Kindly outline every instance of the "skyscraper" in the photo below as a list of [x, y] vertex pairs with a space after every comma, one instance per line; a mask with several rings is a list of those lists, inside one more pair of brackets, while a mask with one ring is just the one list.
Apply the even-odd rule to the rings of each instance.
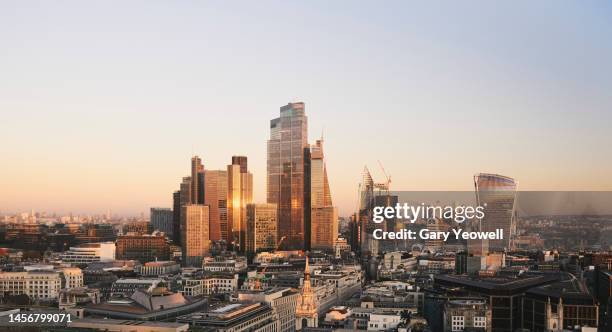
[[191, 162], [191, 167], [190, 202], [192, 204], [204, 204], [204, 167], [201, 160], [198, 156], [193, 156]]
[[181, 218], [181, 234], [182, 252], [183, 266], [201, 267], [202, 263], [203, 257], [209, 253], [210, 246], [209, 233], [209, 207], [204, 205], [190, 204], [182, 206]]
[[172, 220], [173, 228], [172, 236], [171, 238], [176, 245], [180, 245], [181, 234], [180, 233], [180, 229], [181, 201], [180, 203], [181, 191], [179, 190], [174, 192], [173, 193], [173, 222]]
[[225, 238], [222, 237], [222, 232], [227, 229], [227, 222], [228, 218], [227, 209], [228, 187], [228, 175], [227, 171], [217, 170], [206, 170], [204, 173], [204, 204], [209, 206], [209, 222], [210, 226], [209, 233], [211, 241], [218, 241]]
[[182, 206], [191, 203], [191, 177], [183, 177], [182, 181], [180, 185], [179, 190], [173, 193], [173, 240], [176, 245], [181, 245], [181, 218]]
[[243, 156], [232, 156], [232, 164], [227, 166], [227, 178], [228, 182], [227, 187], [228, 192], [227, 203], [227, 222], [226, 226], [221, 228], [222, 238], [226, 239], [228, 245], [234, 243], [240, 252], [245, 250], [246, 220], [246, 205], [252, 203], [253, 187], [253, 175], [248, 171], [247, 162], [247, 157]]
[[[513, 178], [495, 174], [480, 173], [474, 176], [474, 180], [477, 204], [484, 207], [484, 217], [479, 222], [480, 231], [489, 232], [495, 232], [498, 228], [503, 231], [504, 239], [494, 239], [488, 241], [488, 250], [495, 251], [501, 251], [510, 247], [511, 230], [513, 221], [514, 206], [517, 187], [517, 183]], [[484, 256], [487, 247], [484, 243], [482, 253]]]
[[164, 232], [168, 237], [172, 238], [173, 232], [173, 211], [168, 208], [150, 208], [150, 219], [153, 230], [158, 230]]
[[332, 206], [332, 201], [324, 158], [322, 139], [311, 146], [310, 152], [309, 169], [308, 173], [310, 185], [310, 203], [311, 207], [310, 220], [311, 220], [310, 227], [306, 229], [306, 234], [310, 233], [310, 244], [306, 246], [308, 248], [333, 250], [338, 234], [338, 226], [337, 222], [338, 216], [337, 209]]
[[265, 250], [274, 250], [277, 245], [277, 208], [275, 204], [247, 204], [247, 221], [246, 248], [248, 252], [254, 253]]
[[310, 154], [307, 139], [307, 118], [305, 114], [305, 107], [303, 102], [297, 102], [288, 104], [280, 108], [280, 117], [270, 120], [270, 138], [267, 143], [267, 202], [278, 206], [279, 238], [285, 236], [287, 247], [293, 249], [303, 249], [306, 243], [305, 230], [305, 224], [310, 222], [306, 219], [310, 211], [310, 206], [305, 206], [305, 196], [309, 196], [305, 191], [310, 189], [305, 177], [305, 155]]

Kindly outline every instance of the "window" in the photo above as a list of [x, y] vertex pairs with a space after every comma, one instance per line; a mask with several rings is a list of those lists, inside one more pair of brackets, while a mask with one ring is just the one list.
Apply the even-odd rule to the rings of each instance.
[[463, 331], [464, 327], [464, 316], [452, 316], [451, 319], [451, 330], [454, 331]]
[[486, 317], [479, 316], [475, 316], [474, 319], [474, 327], [486, 328]]

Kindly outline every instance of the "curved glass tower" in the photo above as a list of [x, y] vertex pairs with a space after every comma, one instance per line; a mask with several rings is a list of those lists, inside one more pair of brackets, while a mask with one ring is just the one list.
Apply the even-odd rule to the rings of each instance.
[[498, 229], [501, 229], [503, 233], [503, 239], [497, 239], [489, 240], [487, 245], [482, 246], [483, 256], [488, 251], [502, 251], [509, 248], [514, 211], [517, 186], [517, 182], [512, 178], [496, 174], [481, 173], [474, 176], [475, 189], [477, 204], [484, 207], [484, 216], [480, 222], [480, 231], [489, 232], [494, 232]]

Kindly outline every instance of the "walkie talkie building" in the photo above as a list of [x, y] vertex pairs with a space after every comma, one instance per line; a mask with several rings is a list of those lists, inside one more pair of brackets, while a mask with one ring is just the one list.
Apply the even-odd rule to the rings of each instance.
[[[480, 231], [487, 232], [494, 232], [498, 229], [503, 230], [503, 239], [494, 239], [488, 241], [488, 246], [483, 246], [484, 251], [501, 251], [510, 247], [511, 232], [513, 220], [517, 187], [517, 182], [512, 178], [496, 174], [481, 173], [474, 176], [476, 198], [478, 206], [484, 206], [484, 217], [479, 221]], [[486, 252], [481, 253], [486, 255]]]

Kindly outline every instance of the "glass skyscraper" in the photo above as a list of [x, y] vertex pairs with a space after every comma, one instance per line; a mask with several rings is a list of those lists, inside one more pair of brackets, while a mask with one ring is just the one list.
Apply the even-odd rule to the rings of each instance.
[[484, 217], [479, 222], [480, 231], [489, 232], [494, 232], [498, 229], [502, 229], [504, 238], [489, 240], [488, 245], [484, 244], [481, 247], [481, 254], [484, 255], [489, 251], [502, 251], [510, 248], [511, 231], [512, 227], [517, 186], [517, 182], [512, 178], [496, 174], [491, 174], [481, 173], [474, 176], [474, 180], [477, 203], [480, 206], [484, 206]]
[[227, 189], [228, 193], [227, 200], [227, 222], [226, 227], [221, 229], [222, 234], [222, 238], [227, 240], [228, 245], [233, 244], [239, 251], [244, 252], [246, 245], [246, 232], [247, 224], [246, 208], [248, 204], [252, 203], [253, 195], [253, 175], [248, 171], [247, 162], [247, 157], [243, 156], [232, 156], [232, 164], [227, 166], [227, 174], [228, 184]]
[[333, 250], [338, 236], [337, 210], [332, 204], [332, 200], [324, 157], [322, 140], [317, 140], [315, 144], [311, 146], [310, 155], [310, 202], [312, 207], [310, 215], [311, 224], [310, 231], [310, 248], [317, 249]]
[[305, 114], [305, 107], [303, 102], [297, 102], [288, 104], [280, 108], [280, 117], [270, 120], [270, 138], [267, 143], [267, 203], [277, 204], [278, 212], [278, 238], [286, 237], [282, 246], [289, 249], [304, 249], [309, 241], [309, 234], [306, 236], [309, 220], [310, 206], [306, 206], [310, 199], [307, 166], [310, 152], [307, 140], [307, 118]]

